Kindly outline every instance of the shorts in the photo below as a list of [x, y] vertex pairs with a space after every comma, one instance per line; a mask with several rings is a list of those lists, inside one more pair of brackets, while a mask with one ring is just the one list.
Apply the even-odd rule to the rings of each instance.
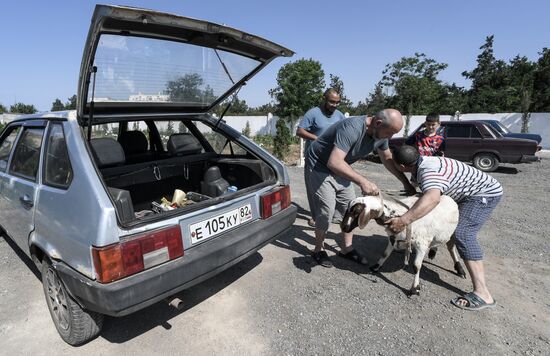
[[477, 238], [477, 234], [483, 225], [488, 219], [500, 200], [502, 196], [490, 197], [479, 197], [468, 197], [458, 203], [459, 213], [459, 219], [457, 227], [455, 231], [456, 244], [459, 254], [464, 260], [477, 261], [483, 259], [483, 252]]
[[352, 182], [344, 178], [334, 176], [329, 173], [322, 172], [310, 169], [306, 165], [305, 170], [306, 188], [308, 196], [308, 201], [311, 197], [310, 207], [315, 223], [315, 228], [325, 231], [329, 229], [330, 223], [340, 223], [348, 207], [350, 201], [356, 198], [355, 191]]

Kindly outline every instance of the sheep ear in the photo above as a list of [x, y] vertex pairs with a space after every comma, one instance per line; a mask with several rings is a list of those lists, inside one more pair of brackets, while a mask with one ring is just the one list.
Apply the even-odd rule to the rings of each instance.
[[358, 224], [361, 229], [363, 229], [373, 217], [374, 215], [372, 211], [370, 210], [364, 209], [362, 213], [360, 215], [358, 220]]

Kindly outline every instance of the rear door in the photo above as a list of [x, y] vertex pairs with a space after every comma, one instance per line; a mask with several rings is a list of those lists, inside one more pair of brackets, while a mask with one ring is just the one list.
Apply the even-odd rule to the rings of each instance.
[[16, 124], [8, 126], [0, 138], [0, 226], [5, 227], [8, 220], [6, 213], [7, 200], [3, 193], [5, 185], [9, 183], [10, 179], [7, 170], [11, 155], [20, 130], [21, 125], [14, 125]]
[[475, 153], [483, 146], [483, 140], [481, 134], [474, 124], [464, 123], [458, 124], [445, 124], [445, 140], [446, 147], [445, 152], [445, 156], [451, 158], [463, 161], [470, 161]]
[[34, 228], [34, 206], [40, 184], [38, 175], [41, 158], [41, 152], [43, 137], [45, 129], [45, 122], [34, 123], [26, 124], [22, 126], [10, 159], [7, 173], [4, 177], [4, 184], [2, 192], [2, 214], [4, 227], [12, 239], [21, 247], [23, 251], [28, 252], [28, 238], [29, 234]]

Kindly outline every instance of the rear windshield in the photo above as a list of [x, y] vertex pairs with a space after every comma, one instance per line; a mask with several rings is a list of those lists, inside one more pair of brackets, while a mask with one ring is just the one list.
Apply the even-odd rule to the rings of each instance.
[[[259, 61], [230, 52], [178, 42], [147, 38], [102, 34], [96, 51], [94, 64], [97, 68], [94, 97], [95, 102], [137, 102], [176, 103], [188, 106], [207, 107], [239, 81], [261, 64]], [[92, 85], [89, 86], [88, 103], [92, 98]]]

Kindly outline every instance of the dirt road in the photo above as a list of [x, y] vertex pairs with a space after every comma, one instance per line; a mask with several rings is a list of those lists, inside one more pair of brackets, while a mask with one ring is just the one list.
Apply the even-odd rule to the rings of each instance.
[[[50, 319], [37, 273], [9, 240], [0, 239], [0, 354], [36, 354], [124, 355], [221, 354], [225, 355], [338, 354], [495, 354], [547, 355], [550, 348], [550, 270], [548, 208], [550, 193], [550, 157], [539, 164], [511, 165], [503, 167], [493, 174], [504, 186], [506, 195], [479, 236], [485, 250], [487, 279], [498, 305], [494, 310], [478, 312], [461, 311], [448, 302], [459, 292], [470, 290], [470, 282], [452, 274], [452, 262], [445, 250], [440, 250], [435, 260], [426, 262], [421, 273], [421, 296], [409, 298], [404, 294], [412, 282], [412, 272], [403, 269], [403, 254], [394, 253], [378, 275], [368, 274], [368, 269], [334, 256], [335, 269], [317, 267], [309, 256], [314, 234], [305, 222], [308, 215], [302, 168], [290, 167], [293, 201], [300, 208], [298, 220], [291, 231], [246, 260], [220, 275], [181, 294], [186, 307], [179, 311], [162, 302], [125, 318], [106, 318], [104, 329], [98, 338], [78, 348], [69, 347], [59, 337]], [[380, 227], [370, 225], [355, 237], [355, 244], [373, 263], [381, 255], [386, 240]], [[379, 164], [367, 162], [355, 166], [383, 189], [394, 190], [401, 187]], [[328, 239], [331, 256], [337, 249], [335, 240]]]

